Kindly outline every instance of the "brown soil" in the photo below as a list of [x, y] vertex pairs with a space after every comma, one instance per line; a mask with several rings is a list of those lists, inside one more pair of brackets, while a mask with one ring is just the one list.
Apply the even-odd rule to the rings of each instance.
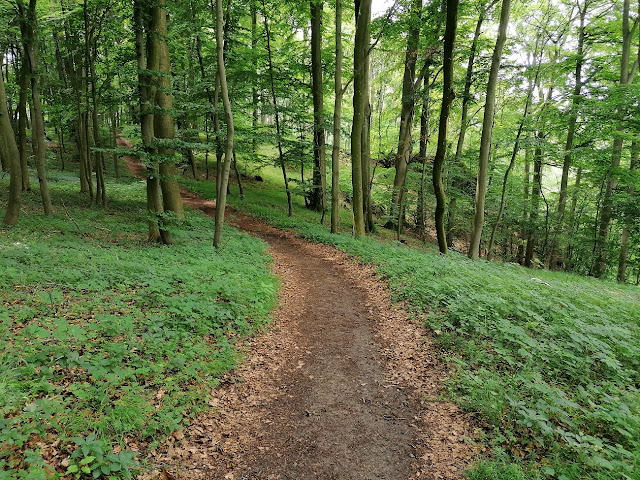
[[[475, 430], [469, 420], [455, 405], [438, 400], [439, 389], [446, 373], [424, 328], [391, 302], [388, 289], [371, 267], [359, 264], [345, 254], [327, 246], [313, 244], [235, 212], [230, 219], [236, 226], [267, 241], [274, 260], [273, 271], [282, 279], [280, 302], [268, 331], [247, 343], [245, 363], [223, 379], [222, 385], [211, 392], [211, 412], [193, 421], [189, 427], [177, 432], [150, 456], [154, 469], [140, 479], [306, 479], [339, 480], [463, 479], [462, 473], [478, 450], [471, 441]], [[185, 202], [212, 215], [216, 204], [185, 191]], [[139, 164], [132, 158], [125, 159], [132, 170]]]

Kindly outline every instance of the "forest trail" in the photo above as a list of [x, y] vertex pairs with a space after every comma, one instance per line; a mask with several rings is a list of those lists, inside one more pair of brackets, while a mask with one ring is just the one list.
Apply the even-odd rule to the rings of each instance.
[[[266, 240], [274, 261], [273, 270], [282, 280], [279, 304], [268, 332], [246, 342], [244, 363], [224, 377], [221, 385], [212, 392], [212, 410], [173, 435], [148, 458], [156, 469], [140, 479], [227, 479], [284, 480], [463, 479], [462, 472], [477, 451], [468, 439], [475, 435], [470, 421], [455, 405], [438, 400], [439, 385], [447, 375], [422, 327], [391, 302], [388, 290], [371, 267], [360, 265], [332, 247], [311, 243], [234, 211], [228, 220], [240, 229]], [[185, 203], [212, 216], [216, 204], [189, 192], [182, 192]], [[140, 174], [139, 163], [129, 156], [129, 169]]]

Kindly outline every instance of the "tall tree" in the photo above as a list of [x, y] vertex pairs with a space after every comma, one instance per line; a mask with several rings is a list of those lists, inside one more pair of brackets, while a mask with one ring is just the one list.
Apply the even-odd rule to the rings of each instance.
[[165, 212], [171, 212], [178, 218], [182, 218], [184, 209], [179, 187], [177, 181], [177, 170], [174, 157], [174, 150], [170, 145], [175, 136], [175, 129], [174, 118], [172, 114], [173, 102], [171, 79], [171, 68], [167, 36], [167, 23], [168, 13], [166, 9], [167, 0], [155, 0], [151, 8], [151, 26], [150, 30], [151, 38], [150, 47], [148, 53], [150, 64], [157, 67], [153, 80], [156, 86], [155, 97], [155, 104], [156, 108], [153, 119], [155, 140], [160, 144], [158, 148], [160, 183], [164, 208]]
[[456, 34], [459, 0], [447, 0], [446, 9], [446, 25], [444, 37], [443, 88], [442, 104], [440, 114], [437, 148], [434, 160], [432, 180], [436, 197], [435, 221], [438, 244], [440, 253], [447, 254], [447, 244], [444, 218], [446, 206], [446, 198], [442, 176], [442, 170], [446, 154], [448, 122], [451, 105], [455, 95], [452, 87], [453, 79], [453, 57]]
[[574, 146], [574, 141], [578, 119], [578, 111], [582, 98], [581, 94], [583, 84], [582, 71], [585, 59], [586, 18], [589, 7], [592, 2], [589, 0], [585, 0], [584, 4], [577, 3], [579, 14], [578, 40], [576, 52], [575, 81], [569, 114], [569, 118], [567, 128], [567, 133], [564, 150], [564, 155], [557, 212], [557, 225], [549, 257], [549, 266], [553, 269], [557, 268], [559, 262], [558, 258], [560, 255], [559, 237], [565, 229], [565, 214], [567, 199], [569, 175], [572, 161], [572, 153]]
[[273, 52], [271, 46], [271, 33], [268, 19], [266, 13], [266, 9], [265, 0], [262, 0], [263, 14], [266, 38], [266, 48], [267, 52], [270, 90], [274, 111], [276, 127], [277, 142], [279, 161], [283, 177], [287, 199], [289, 217], [293, 216], [293, 206], [291, 192], [289, 188], [289, 183], [286, 169], [285, 160], [282, 143], [283, 135], [280, 119], [280, 115], [275, 86], [275, 77], [273, 61]]
[[[462, 97], [460, 128], [453, 165], [459, 165], [464, 145], [469, 122], [468, 117], [468, 111], [472, 100], [471, 89], [473, 82], [477, 51], [483, 24], [489, 11], [498, 0], [494, 0], [489, 4], [482, 4], [476, 25], [470, 49], [465, 78], [465, 82]], [[453, 246], [454, 234], [457, 212], [457, 196], [454, 192], [450, 197], [448, 210], [447, 227], [447, 242], [448, 246]], [[461, 183], [458, 177], [454, 176], [452, 184], [455, 190], [461, 188]]]
[[9, 199], [3, 222], [8, 225], [13, 225], [17, 223], [20, 214], [22, 187], [22, 181], [20, 161], [20, 156], [7, 108], [7, 99], [3, 77], [0, 73], [0, 154], [3, 160], [3, 165], [7, 165], [10, 173]]
[[340, 158], [341, 130], [341, 115], [343, 94], [342, 79], [342, 0], [336, 0], [335, 15], [335, 67], [334, 88], [335, 96], [333, 122], [332, 170], [332, 193], [331, 216], [331, 233], [338, 234], [339, 226], [339, 216], [340, 194], [339, 176]]
[[366, 83], [365, 75], [369, 75], [366, 69], [366, 57], [369, 48], [370, 36], [371, 0], [355, 0], [356, 26], [354, 52], [354, 71], [353, 116], [351, 140], [352, 177], [353, 197], [352, 203], [354, 222], [354, 234], [356, 238], [365, 235], [364, 200], [362, 162], [362, 138], [365, 120], [365, 109], [367, 100]]
[[478, 259], [480, 244], [484, 222], [485, 201], [488, 184], [489, 157], [491, 148], [497, 84], [503, 49], [505, 43], [510, 10], [510, 0], [503, 0], [502, 4], [498, 34], [493, 54], [486, 95], [481, 139], [475, 201], [475, 212], [468, 257], [472, 259]]
[[26, 8], [22, 0], [16, 0], [20, 18], [20, 26], [26, 65], [26, 74], [30, 79], [31, 86], [32, 126], [32, 145], [34, 152], [42, 202], [45, 215], [53, 214], [53, 209], [51, 201], [45, 166], [45, 131], [44, 118], [40, 93], [39, 62], [39, 52], [37, 39], [38, 25], [36, 7], [36, 0], [30, 0]]
[[388, 226], [393, 226], [397, 222], [402, 223], [403, 216], [403, 199], [410, 153], [411, 137], [415, 107], [415, 99], [417, 86], [415, 81], [420, 35], [422, 4], [422, 0], [412, 0], [407, 38], [407, 43], [405, 55], [401, 102], [400, 126], [397, 153], [395, 159], [395, 173], [393, 187], [391, 211]]
[[[613, 217], [613, 194], [618, 182], [618, 175], [616, 171], [620, 166], [623, 145], [622, 126], [619, 126], [613, 141], [610, 167], [607, 176], [606, 185], [602, 205], [602, 211], [595, 244], [595, 262], [593, 273], [595, 277], [602, 277], [606, 271], [607, 263], [607, 246], [610, 224]], [[620, 59], [620, 69], [619, 86], [631, 84], [637, 68], [629, 69], [630, 51], [632, 30], [630, 26], [630, 0], [623, 0], [622, 32], [622, 51]]]
[[216, 0], [216, 44], [218, 68], [218, 75], [220, 83], [220, 91], [223, 102], [227, 131], [225, 149], [225, 157], [220, 187], [217, 192], [215, 222], [215, 230], [213, 243], [214, 247], [219, 248], [221, 244], [223, 226], [230, 169], [233, 159], [234, 125], [232, 112], [227, 83], [227, 79], [224, 56], [224, 26], [222, 0]]
[[313, 152], [314, 159], [312, 181], [312, 188], [309, 200], [309, 208], [324, 212], [325, 206], [326, 178], [326, 167], [324, 113], [324, 97], [322, 71], [322, 26], [323, 0], [309, 0], [311, 17], [311, 61], [313, 108], [314, 115], [313, 128], [314, 139]]

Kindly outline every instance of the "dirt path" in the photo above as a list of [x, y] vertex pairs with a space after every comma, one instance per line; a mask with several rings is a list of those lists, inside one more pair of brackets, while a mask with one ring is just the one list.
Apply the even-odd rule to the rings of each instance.
[[[230, 220], [240, 228], [269, 242], [275, 273], [283, 280], [280, 301], [271, 329], [248, 343], [245, 363], [225, 378], [223, 384], [212, 392], [212, 412], [192, 422], [191, 426], [177, 432], [151, 455], [156, 471], [140, 478], [293, 480], [462, 479], [462, 472], [477, 450], [467, 440], [474, 435], [472, 425], [454, 405], [438, 401], [438, 387], [446, 374], [421, 326], [408, 320], [406, 313], [392, 305], [385, 284], [377, 279], [372, 268], [360, 265], [331, 247], [313, 244], [235, 212]], [[185, 202], [211, 215], [216, 204], [185, 192]]]

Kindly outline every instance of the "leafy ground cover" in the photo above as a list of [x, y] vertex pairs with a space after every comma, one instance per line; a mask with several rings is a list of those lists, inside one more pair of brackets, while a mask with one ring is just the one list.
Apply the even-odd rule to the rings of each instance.
[[[409, 248], [397, 242], [382, 242], [374, 238], [356, 241], [349, 235], [330, 235], [318, 222], [317, 214], [305, 210], [299, 198], [294, 218], [287, 218], [281, 186], [266, 182], [247, 185], [244, 199], [231, 198], [232, 205], [282, 228], [295, 230], [308, 239], [334, 245], [366, 262], [376, 265], [381, 276], [388, 281], [397, 299], [405, 301], [429, 326], [454, 372], [448, 384], [448, 395], [469, 410], [476, 412], [484, 432], [483, 441], [492, 446], [492, 456], [481, 461], [468, 475], [475, 480], [503, 479], [616, 480], [640, 479], [640, 291], [634, 287], [621, 287], [604, 281], [537, 270], [528, 270], [516, 265], [473, 261], [454, 253], [444, 257], [430, 250]], [[191, 188], [210, 198], [214, 191], [209, 183], [187, 182]]]
[[[211, 248], [212, 221], [199, 213], [188, 214], [186, 222], [175, 233], [177, 244], [171, 247], [150, 246], [145, 242], [146, 230], [143, 183], [133, 179], [109, 182], [110, 209], [87, 208], [88, 198], [77, 194], [78, 182], [75, 174], [50, 172], [53, 204], [66, 206], [49, 219], [39, 215], [38, 192], [25, 193], [25, 204], [19, 226], [0, 230], [0, 432], [0, 478], [50, 479], [54, 469], [72, 478], [131, 478], [136, 463], [135, 452], [153, 448], [164, 436], [184, 427], [207, 403], [209, 390], [219, 382], [220, 374], [236, 364], [240, 354], [233, 345], [264, 322], [276, 299], [277, 282], [268, 269], [269, 260], [263, 242], [230, 229], [224, 233], [228, 242], [219, 254]], [[0, 206], [6, 200], [7, 180], [0, 181]]]

